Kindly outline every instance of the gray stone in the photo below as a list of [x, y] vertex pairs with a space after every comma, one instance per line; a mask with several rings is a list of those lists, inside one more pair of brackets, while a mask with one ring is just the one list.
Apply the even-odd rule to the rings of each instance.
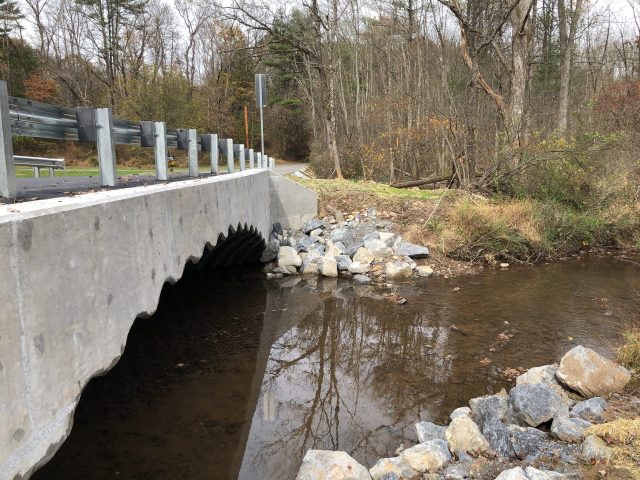
[[302, 261], [300, 257], [294, 248], [290, 246], [280, 246], [278, 254], [278, 266], [281, 267], [291, 266], [298, 267], [301, 265]]
[[600, 461], [609, 459], [613, 453], [600, 438], [594, 435], [588, 435], [582, 443], [581, 453], [582, 458], [588, 461]]
[[546, 383], [552, 385], [558, 385], [555, 376], [558, 369], [558, 364], [551, 364], [553, 365], [548, 365], [530, 368], [528, 371], [516, 378], [516, 385], [527, 384]]
[[436, 439], [421, 443], [405, 450], [401, 453], [400, 457], [404, 459], [411, 468], [421, 473], [430, 472], [435, 472], [441, 469], [445, 464], [451, 460], [451, 455], [449, 451], [447, 441], [440, 439]]
[[312, 238], [309, 236], [305, 235], [301, 237], [297, 240], [297, 242], [296, 247], [299, 252], [302, 251], [307, 252], [312, 249], [313, 249], [317, 241], [317, 239]]
[[260, 261], [264, 263], [269, 262], [277, 258], [280, 246], [279, 241], [275, 240], [270, 240], [263, 251], [261, 256]]
[[407, 263], [399, 261], [395, 261], [393, 262], [388, 262], [385, 267], [386, 276], [390, 279], [396, 279], [409, 278], [412, 273], [411, 267]]
[[440, 426], [430, 422], [425, 421], [414, 424], [420, 444], [431, 440], [440, 439], [445, 440], [445, 434], [447, 427], [445, 426]]
[[322, 220], [318, 219], [312, 219], [304, 224], [302, 228], [302, 231], [306, 234], [308, 234], [314, 230], [319, 229], [324, 229], [325, 227], [324, 223]]
[[308, 234], [312, 237], [318, 237], [322, 235], [324, 231], [320, 228], [313, 230]]
[[508, 425], [497, 419], [492, 418], [485, 421], [482, 432], [493, 450], [501, 456], [510, 457], [514, 456], [515, 454], [511, 437], [512, 433]]
[[444, 480], [464, 480], [470, 477], [470, 462], [460, 462], [451, 464], [445, 467], [441, 474]]
[[395, 234], [394, 234], [390, 232], [379, 232], [379, 236], [378, 238], [382, 241], [389, 247], [393, 245], [395, 237]]
[[339, 227], [331, 231], [330, 238], [333, 242], [341, 242], [346, 245], [347, 245], [353, 242], [353, 237], [349, 228], [347, 227]]
[[588, 398], [605, 395], [622, 391], [631, 378], [630, 372], [625, 368], [601, 356], [593, 350], [580, 345], [575, 347], [565, 354], [561, 360], [556, 376], [561, 383]]
[[366, 242], [369, 240], [380, 239], [380, 236], [378, 232], [376, 231], [369, 233], [363, 237], [363, 241]]
[[524, 384], [518, 385], [511, 390], [510, 394], [510, 398], [517, 416], [531, 426], [535, 427], [554, 418], [556, 414], [566, 407], [566, 403], [560, 394], [553, 388], [545, 384], [540, 383], [536, 384]]
[[418, 476], [420, 473], [410, 467], [404, 458], [400, 457], [396, 457], [394, 458], [383, 458], [377, 461], [375, 465], [368, 471], [373, 480], [412, 480]]
[[386, 255], [391, 253], [391, 249], [386, 245], [386, 243], [379, 239], [371, 239], [367, 240], [365, 237], [364, 242], [364, 246], [375, 254], [382, 255]]
[[364, 247], [364, 246], [363, 242], [359, 241], [360, 242], [355, 242], [347, 244], [344, 245], [346, 245], [346, 249], [345, 253], [351, 257], [352, 257], [357, 253], [358, 249]]
[[367, 469], [356, 461], [344, 451], [308, 450], [305, 455], [301, 466], [295, 480], [370, 480], [371, 478]]
[[499, 393], [494, 395], [478, 397], [470, 400], [469, 404], [474, 415], [474, 419], [479, 426], [483, 431], [485, 422], [492, 420], [503, 420], [505, 417], [509, 409], [509, 397], [504, 390]]
[[401, 256], [408, 256], [413, 259], [425, 258], [429, 256], [429, 251], [427, 247], [420, 246], [407, 242], [401, 242], [395, 250], [395, 254]]
[[337, 263], [337, 267], [340, 271], [344, 270], [348, 270], [349, 266], [353, 263], [349, 256], [345, 255], [336, 255], [335, 258]]
[[582, 442], [585, 430], [593, 424], [580, 418], [573, 418], [563, 415], [559, 415], [554, 418], [551, 428], [552, 434], [562, 441], [576, 443]]
[[353, 280], [358, 283], [361, 284], [367, 284], [371, 283], [371, 279], [367, 275], [361, 274], [357, 274], [353, 276]]
[[548, 440], [547, 434], [535, 428], [529, 427], [519, 427], [514, 425], [510, 425], [509, 428], [511, 431], [511, 439], [513, 451], [518, 458], [523, 459], [530, 457], [534, 457], [539, 454], [545, 444]]
[[572, 417], [577, 417], [592, 423], [600, 423], [604, 422], [604, 413], [607, 408], [607, 401], [601, 397], [593, 397], [593, 398], [577, 403], [571, 410], [569, 415]]
[[282, 226], [280, 222], [275, 222], [272, 227], [272, 233], [276, 235], [283, 235], [284, 231]]

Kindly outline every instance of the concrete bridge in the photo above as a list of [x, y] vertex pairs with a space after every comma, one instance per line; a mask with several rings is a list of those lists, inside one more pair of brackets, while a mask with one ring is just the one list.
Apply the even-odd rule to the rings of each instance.
[[71, 429], [74, 411], [83, 388], [92, 377], [108, 370], [122, 354], [129, 330], [136, 317], [151, 314], [155, 311], [163, 283], [180, 280], [187, 262], [226, 265], [257, 261], [275, 221], [294, 228], [317, 213], [317, 199], [313, 192], [269, 170], [259, 169], [220, 176], [0, 206], [0, 479], [26, 478], [53, 455]]

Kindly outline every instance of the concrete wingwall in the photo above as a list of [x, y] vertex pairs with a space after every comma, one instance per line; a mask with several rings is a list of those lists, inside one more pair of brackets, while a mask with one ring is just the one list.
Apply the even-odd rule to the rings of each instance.
[[25, 478], [54, 454], [71, 429], [74, 411], [83, 388], [91, 378], [110, 369], [122, 354], [130, 327], [137, 316], [155, 312], [163, 284], [181, 279], [187, 261], [198, 261], [207, 245], [212, 246], [231, 230], [246, 229], [267, 240], [273, 221], [296, 223], [315, 215], [317, 206], [315, 195], [294, 182], [265, 170], [250, 170], [236, 174], [24, 203], [0, 207], [0, 479]]

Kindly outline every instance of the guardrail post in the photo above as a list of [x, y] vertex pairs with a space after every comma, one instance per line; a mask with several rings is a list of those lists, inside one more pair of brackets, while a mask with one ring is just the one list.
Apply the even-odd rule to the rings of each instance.
[[166, 126], [165, 122], [154, 122], [154, 150], [156, 169], [157, 180], [164, 181], [168, 181], [168, 162], [166, 130]]
[[228, 139], [226, 140], [227, 144], [227, 171], [228, 173], [232, 173], [235, 171], [234, 166], [233, 139]]
[[188, 151], [188, 155], [189, 177], [195, 177], [199, 176], [198, 165], [197, 134], [196, 129], [188, 129], [187, 132]]
[[254, 169], [255, 168], [254, 157], [254, 151], [253, 149], [249, 149], [249, 167], [250, 169]]
[[218, 165], [219, 161], [219, 157], [218, 134], [209, 134], [208, 136], [210, 139], [210, 149], [209, 153], [210, 161], [210, 169], [211, 173], [217, 174], [219, 173], [219, 169]]
[[262, 168], [262, 153], [260, 152], [256, 152], [256, 158], [257, 168]]
[[11, 127], [9, 112], [8, 93], [7, 85], [5, 81], [0, 81], [0, 196], [7, 198], [15, 198], [17, 194], [14, 159], [13, 154]]
[[269, 168], [270, 170], [274, 170], [275, 168], [275, 161], [274, 157], [268, 157], [269, 159]]
[[117, 186], [117, 181], [116, 160], [115, 147], [113, 135], [113, 130], [112, 113], [110, 108], [96, 108], [96, 138], [98, 159], [102, 185], [105, 186]]
[[244, 144], [240, 144], [239, 147], [239, 153], [240, 171], [244, 171], [246, 168], [246, 164], [245, 153]]

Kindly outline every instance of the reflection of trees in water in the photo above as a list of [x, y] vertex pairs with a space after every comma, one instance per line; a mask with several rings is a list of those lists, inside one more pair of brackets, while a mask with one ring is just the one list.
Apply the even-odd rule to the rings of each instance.
[[[407, 316], [407, 310], [385, 301], [359, 297], [339, 298], [334, 296], [324, 299], [319, 315], [308, 318], [286, 333], [272, 346], [262, 391], [270, 400], [262, 403], [262, 417], [274, 419], [273, 432], [260, 447], [257, 462], [269, 466], [271, 457], [285, 452], [299, 459], [309, 448], [340, 449], [370, 455], [371, 449], [390, 448], [389, 437], [400, 437], [404, 426], [416, 421], [425, 407], [436, 401], [441, 389], [430, 387], [447, 381], [451, 373], [451, 362], [446, 355], [449, 327], [439, 325], [423, 312]], [[275, 418], [268, 412], [275, 401]], [[268, 468], [265, 474], [276, 475]]]

